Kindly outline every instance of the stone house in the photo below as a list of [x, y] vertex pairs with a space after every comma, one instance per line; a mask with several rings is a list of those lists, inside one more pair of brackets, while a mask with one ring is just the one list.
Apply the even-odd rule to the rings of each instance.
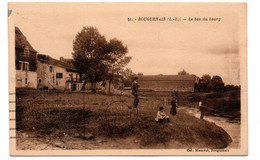
[[194, 87], [195, 79], [193, 75], [142, 75], [137, 77], [139, 78], [138, 80], [140, 85], [140, 89], [148, 90], [161, 91], [171, 91], [190, 92], [194, 92]]
[[78, 75], [77, 69], [72, 65], [63, 61], [58, 60], [46, 55], [40, 54], [38, 54], [37, 63], [37, 88], [44, 89], [54, 89], [68, 91], [80, 91], [83, 83], [81, 79], [81, 77], [79, 73]]
[[19, 88], [24, 87], [33, 88], [37, 88], [37, 82], [36, 63], [36, 58], [37, 52], [31, 45], [23, 34], [18, 27], [15, 27], [15, 58], [16, 78], [16, 87]]

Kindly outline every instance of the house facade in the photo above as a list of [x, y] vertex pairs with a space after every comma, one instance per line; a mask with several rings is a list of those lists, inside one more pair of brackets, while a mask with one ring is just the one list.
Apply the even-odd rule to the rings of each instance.
[[195, 79], [193, 75], [141, 75], [143, 76], [138, 76], [139, 79], [138, 80], [140, 85], [140, 89], [150, 90], [159, 91], [170, 91], [189, 92], [194, 92], [194, 87]]
[[37, 88], [37, 82], [36, 63], [36, 58], [37, 52], [31, 45], [23, 34], [18, 27], [15, 27], [15, 58], [16, 78], [16, 87], [18, 88], [22, 88], [26, 87], [27, 88]]
[[54, 89], [68, 91], [80, 91], [82, 87], [82, 81], [80, 75], [75, 68], [71, 65], [62, 61], [51, 58], [50, 56], [39, 54], [37, 60], [37, 88], [42, 89]]
[[[77, 69], [73, 65], [71, 59], [66, 59], [62, 58], [59, 60], [54, 59], [49, 56], [41, 54], [37, 54], [37, 52], [31, 45], [23, 34], [18, 27], [15, 27], [15, 57], [16, 79], [16, 88], [24, 88], [53, 89], [71, 91], [77, 91], [81, 90], [83, 84], [81, 78], [80, 74], [78, 74]], [[89, 85], [87, 83], [87, 88]]]

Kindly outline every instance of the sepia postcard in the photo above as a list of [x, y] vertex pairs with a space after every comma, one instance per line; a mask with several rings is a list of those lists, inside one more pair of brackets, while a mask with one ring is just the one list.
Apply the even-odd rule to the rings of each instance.
[[117, 3], [52, 3], [10, 2], [8, 6], [9, 68], [9, 97], [10, 155], [15, 156], [74, 156], [107, 155], [248, 155], [247, 56], [247, 3]]

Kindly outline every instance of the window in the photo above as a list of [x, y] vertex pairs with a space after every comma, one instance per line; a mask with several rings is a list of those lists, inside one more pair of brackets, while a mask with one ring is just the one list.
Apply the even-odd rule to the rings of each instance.
[[23, 62], [22, 67], [23, 65], [22, 70], [27, 70], [27, 65], [28, 64], [24, 63]]
[[29, 69], [29, 63], [28, 62], [20, 61], [19, 60], [21, 70], [23, 70], [28, 71]]
[[24, 50], [24, 55], [25, 57], [29, 57], [29, 47], [27, 45]]
[[41, 84], [41, 79], [39, 79], [38, 83]]
[[58, 79], [62, 79], [63, 78], [63, 74], [61, 73], [56, 73], [56, 78]]
[[45, 68], [44, 64], [43, 67], [44, 68]]
[[27, 78], [25, 78], [25, 84], [29, 83], [27, 82]]
[[53, 71], [53, 67], [51, 65], [49, 68], [50, 73], [51, 72]]

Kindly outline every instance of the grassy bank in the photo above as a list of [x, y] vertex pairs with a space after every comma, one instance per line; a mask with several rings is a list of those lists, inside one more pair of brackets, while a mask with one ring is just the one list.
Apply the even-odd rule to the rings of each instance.
[[[138, 141], [138, 145], [144, 148], [158, 148], [158, 146], [163, 146], [160, 148], [185, 148], [190, 147], [213, 148], [226, 148], [231, 141], [230, 136], [221, 128], [212, 123], [198, 119], [180, 110], [175, 117], [170, 117], [173, 125], [163, 124], [163, 125], [156, 123], [154, 119], [161, 101], [158, 99], [153, 98], [141, 99], [138, 109], [138, 117], [135, 110], [126, 108], [132, 104], [132, 98], [128, 97], [121, 97], [123, 102], [121, 106], [115, 103], [108, 107], [111, 102], [120, 100], [118, 96], [97, 95], [82, 93], [46, 93], [42, 94], [37, 92], [23, 94], [21, 91], [18, 95], [17, 112], [17, 130], [23, 132], [32, 133], [37, 137], [50, 137], [61, 138], [65, 136], [83, 138], [86, 134], [92, 134], [95, 138], [99, 137], [103, 137], [107, 139], [119, 138], [124, 139], [128, 137], [133, 137]], [[165, 106], [167, 114], [170, 106]], [[173, 145], [178, 143], [178, 147]]]

